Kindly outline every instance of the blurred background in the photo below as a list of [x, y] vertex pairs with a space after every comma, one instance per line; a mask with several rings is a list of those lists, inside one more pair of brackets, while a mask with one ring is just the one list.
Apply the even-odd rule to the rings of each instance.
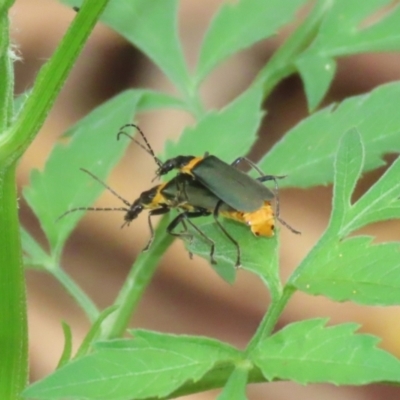
[[[243, 270], [239, 270], [236, 282], [231, 286], [221, 280], [205, 261], [197, 257], [190, 261], [181, 242], [177, 240], [165, 256], [141, 302], [131, 326], [175, 333], [205, 335], [226, 341], [243, 348], [255, 330], [269, 303], [268, 293], [257, 277]], [[123, 39], [106, 27], [99, 25], [95, 30], [41, 132], [20, 163], [18, 181], [20, 188], [27, 184], [32, 168], [42, 168], [54, 144], [65, 130], [97, 106], [126, 88], [144, 87], [172, 93], [170, 84], [153, 64]], [[122, 220], [119, 213], [89, 213], [82, 221], [67, 244], [62, 266], [94, 300], [101, 309], [108, 306], [116, 296], [132, 263], [149, 237], [146, 216], [136, 221], [127, 229], [120, 230]], [[29, 332], [32, 380], [37, 380], [54, 370], [63, 348], [62, 319], [72, 326], [75, 346], [78, 346], [90, 325], [82, 312], [54, 279], [39, 271], [28, 271]], [[53, 0], [18, 0], [11, 10], [12, 38], [22, 59], [15, 64], [17, 95], [30, 88], [39, 69], [53, 52], [74, 15], [74, 11]], [[282, 190], [281, 195], [282, 218], [303, 232], [301, 236], [295, 236], [285, 229], [281, 230], [281, 252], [282, 278], [286, 279], [322, 233], [328, 221], [331, 199], [331, 187], [319, 187], [308, 190]], [[321, 297], [312, 297], [299, 293], [293, 297], [280, 322], [279, 328], [290, 322], [312, 317], [329, 317], [332, 323], [355, 321], [363, 325], [360, 331], [374, 334], [382, 338], [382, 346], [400, 358], [400, 320], [398, 307], [378, 308], [361, 307], [350, 303], [336, 304]], [[293, 27], [289, 28], [277, 36], [235, 56], [216, 70], [203, 86], [203, 95], [206, 106], [218, 108], [229, 102], [245, 88]], [[338, 74], [324, 104], [369, 91], [380, 84], [400, 78], [400, 54], [375, 54], [351, 57], [339, 62]], [[256, 161], [291, 127], [308, 114], [301, 82], [297, 76], [283, 82], [266, 102], [266, 115], [256, 148], [249, 156]], [[400, 395], [400, 389], [375, 385], [339, 388], [329, 385], [312, 385], [305, 387], [291, 383], [280, 383], [252, 385], [248, 388], [249, 399], [291, 400], [299, 398], [369, 400]], [[150, 187], [155, 168], [153, 161], [140, 149], [131, 145], [126, 156], [109, 179], [108, 183], [126, 198], [133, 199]], [[221, 0], [186, 0], [181, 2], [180, 17], [180, 32], [186, 57], [190, 66], [194, 66], [203, 34]], [[156, 151], [160, 153], [167, 138], [176, 138], [192, 118], [180, 111], [164, 110], [140, 115], [139, 122]], [[400, 240], [399, 221], [369, 226], [362, 232], [376, 236], [376, 241]], [[23, 225], [46, 246], [44, 237], [33, 214], [21, 198], [20, 214]], [[357, 189], [358, 197], [385, 171], [381, 169], [365, 176]], [[98, 206], [115, 205], [115, 199], [106, 194], [98, 201]], [[217, 391], [185, 397], [189, 399], [214, 399]]]

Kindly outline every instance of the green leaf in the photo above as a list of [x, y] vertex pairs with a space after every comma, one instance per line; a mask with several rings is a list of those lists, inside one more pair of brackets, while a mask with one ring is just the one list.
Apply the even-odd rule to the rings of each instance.
[[[272, 285], [275, 286], [279, 284], [278, 257], [277, 251], [278, 245], [277, 235], [271, 238], [263, 237], [255, 237], [247, 226], [234, 221], [230, 221], [220, 218], [221, 222], [230, 235], [238, 242], [241, 250], [241, 263], [243, 268], [257, 274], [268, 286]], [[235, 265], [237, 254], [236, 248], [215, 223], [212, 216], [196, 220], [196, 226], [201, 229], [206, 236], [213, 240], [216, 244], [215, 258], [219, 264], [211, 265], [219, 275], [229, 283], [233, 283], [236, 273]], [[193, 231], [189, 231], [195, 236], [192, 244], [186, 243], [186, 245], [191, 252], [200, 256], [209, 261], [210, 247], [208, 243]]]
[[[184, 94], [187, 89], [189, 80], [184, 57], [179, 39], [177, 18], [179, 1], [175, 0], [119, 0], [110, 2], [103, 15], [101, 20], [148, 56], [168, 77]], [[72, 6], [80, 5], [83, 1], [71, 0], [60, 0], [65, 4]]]
[[379, 180], [353, 205], [347, 214], [342, 229], [342, 233], [348, 233], [374, 222], [400, 218], [400, 204], [399, 200], [400, 194], [400, 183], [399, 179], [400, 173], [400, 158], [398, 158]]
[[225, 387], [224, 388], [222, 393], [218, 396], [217, 400], [247, 400], [246, 392], [246, 388], [249, 370], [252, 364], [248, 363], [248, 365], [238, 366], [233, 372], [229, 378]]
[[263, 112], [261, 111], [262, 101], [262, 90], [260, 86], [255, 86], [249, 88], [231, 103], [221, 110], [217, 112], [211, 111], [193, 127], [187, 128], [180, 137], [177, 143], [169, 141], [166, 144], [166, 158], [174, 157], [178, 155], [201, 155], [207, 152], [214, 154], [228, 163], [233, 162], [236, 157], [245, 155], [250, 149], [257, 137], [257, 131], [261, 123]]
[[[221, 159], [229, 163], [233, 162], [238, 157], [246, 154], [256, 139], [257, 131], [260, 125], [263, 114], [260, 110], [262, 102], [262, 89], [258, 86], [252, 86], [234, 101], [219, 112], [209, 112], [196, 126], [186, 129], [177, 143], [167, 142], [165, 158], [171, 158], [180, 155], [201, 155], [207, 152], [217, 155]], [[277, 277], [275, 252], [276, 240], [267, 238], [255, 238], [249, 228], [236, 222], [226, 222], [226, 226], [229, 232], [238, 242], [242, 251], [242, 266], [256, 273], [269, 283], [276, 282]], [[215, 224], [211, 216], [206, 218], [196, 219], [195, 223], [202, 231], [216, 243], [216, 258], [218, 263], [215, 267], [216, 272], [227, 281], [231, 283], [235, 277], [234, 265], [236, 260], [236, 248]], [[189, 250], [209, 260], [210, 246], [204, 240], [194, 233], [195, 239], [192, 244], [188, 246]]]
[[60, 144], [56, 145], [47, 162], [43, 171], [34, 170], [31, 175], [30, 184], [24, 191], [24, 197], [37, 216], [53, 250], [58, 255], [65, 241], [81, 217], [82, 213], [73, 213], [57, 221], [58, 217], [68, 210], [77, 207], [86, 207], [92, 204], [104, 189], [101, 185], [78, 168], [85, 168], [104, 181], [111, 170], [121, 157], [129, 141], [116, 141], [116, 134], [121, 126], [131, 120], [139, 96], [130, 90], [116, 97], [99, 107], [80, 122], [65, 135], [65, 137], [72, 137], [68, 144]]
[[388, 243], [375, 245], [371, 244], [372, 237], [355, 237], [341, 242], [337, 242], [318, 254], [293, 283], [298, 289], [313, 295], [323, 295], [337, 301], [351, 301], [361, 304], [378, 306], [400, 305], [400, 247], [398, 243]]
[[141, 89], [136, 89], [133, 91], [140, 95], [140, 100], [138, 103], [137, 108], [138, 112], [147, 111], [160, 108], [165, 108], [186, 109], [186, 106], [184, 102], [170, 95], [159, 92], [153, 90]]
[[277, 30], [292, 20], [299, 9], [307, 1], [303, 0], [272, 0], [268, 1], [260, 0], [247, 1], [242, 0], [232, 3], [224, 3], [214, 18], [205, 36], [199, 58], [199, 63], [197, 69], [197, 83], [200, 83], [211, 70], [219, 63], [238, 51], [246, 48], [261, 40], [276, 34]]
[[399, 204], [400, 188], [398, 181], [400, 170], [400, 159], [395, 162], [372, 188], [360, 199], [354, 205], [350, 204], [351, 196], [363, 166], [363, 146], [358, 132], [353, 129], [345, 134], [340, 144], [335, 163], [335, 179], [333, 209], [331, 220], [326, 235], [327, 241], [321, 240], [322, 245], [317, 245], [294, 276], [291, 282], [299, 289], [314, 295], [322, 294], [336, 301], [345, 301], [350, 300], [358, 303], [372, 305], [389, 305], [400, 304], [399, 290], [400, 285], [399, 272], [399, 245], [395, 244], [371, 245], [371, 238], [358, 237], [344, 241], [337, 241], [355, 229], [372, 222], [395, 217], [400, 218], [400, 208]]
[[297, 66], [306, 86], [306, 91], [309, 108], [314, 109], [324, 96], [334, 75], [335, 65], [335, 58], [358, 53], [385, 51], [396, 51], [400, 49], [400, 37], [398, 33], [398, 27], [400, 23], [400, 6], [394, 7], [388, 12], [384, 9], [381, 18], [376, 18], [379, 9], [388, 5], [391, 0], [372, 0], [361, 2], [354, 2], [343, 0], [334, 1], [330, 10], [327, 14], [314, 41], [296, 62]]
[[354, 333], [358, 326], [354, 324], [343, 324], [331, 327], [324, 327], [326, 320], [320, 319], [314, 319], [291, 324], [264, 341], [255, 349], [251, 355], [252, 360], [262, 371], [266, 379], [271, 380], [277, 379], [292, 380], [302, 384], [313, 383], [331, 383], [337, 385], [358, 385], [376, 382], [400, 382], [400, 362], [393, 355], [375, 347], [379, 339], [370, 335]]
[[365, 159], [364, 172], [385, 164], [382, 158], [385, 153], [400, 151], [400, 115], [398, 111], [397, 102], [400, 97], [400, 83], [391, 83], [380, 87], [366, 95], [353, 97], [345, 100], [337, 106], [330, 106], [308, 117], [288, 132], [273, 148], [258, 165], [267, 173], [277, 175], [288, 175], [280, 181], [280, 187], [287, 186], [307, 187], [332, 183], [334, 174], [334, 159], [341, 136], [351, 128], [357, 128], [361, 134], [365, 149]]
[[153, 397], [165, 397], [188, 381], [197, 381], [217, 363], [230, 362], [240, 357], [241, 353], [237, 350], [218, 341], [200, 337], [178, 336], [142, 331], [133, 331], [135, 338], [130, 340], [124, 339], [100, 343], [96, 346], [97, 350], [91, 354], [72, 362], [41, 381], [32, 385], [24, 392], [25, 396], [43, 399], [80, 398], [125, 400]]
[[312, 54], [314, 55], [301, 56], [294, 62], [297, 68], [303, 81], [309, 110], [312, 111], [318, 106], [327, 92], [334, 77], [337, 69], [337, 66], [335, 60], [322, 54]]
[[342, 227], [345, 216], [351, 206], [351, 197], [364, 164], [364, 149], [359, 132], [354, 128], [344, 134], [340, 142], [339, 147], [335, 161], [335, 182], [334, 187], [333, 210], [330, 225], [336, 224], [338, 230]]
[[[234, 267], [237, 255], [236, 249], [232, 243], [222, 232], [215, 223], [212, 216], [208, 216], [208, 217], [196, 219], [195, 223], [197, 227], [203, 232], [205, 236], [212, 240], [215, 244], [215, 251], [214, 258], [217, 262], [217, 264], [211, 264], [210, 259], [210, 254], [211, 248], [208, 242], [202, 237], [192, 228], [188, 227], [191, 235], [193, 235], [193, 240], [187, 240], [183, 238], [184, 244], [190, 254], [195, 254], [205, 259], [220, 277], [230, 284], [233, 284], [236, 278], [236, 268]], [[227, 223], [221, 221], [230, 234], [232, 230], [237, 224]], [[242, 251], [244, 247], [241, 238], [237, 238], [236, 233], [232, 235], [240, 244]]]

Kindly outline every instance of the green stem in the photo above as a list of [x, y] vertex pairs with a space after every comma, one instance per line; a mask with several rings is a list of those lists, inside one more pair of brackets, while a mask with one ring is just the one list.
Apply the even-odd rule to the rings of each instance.
[[135, 310], [144, 292], [151, 280], [155, 272], [161, 258], [167, 249], [171, 244], [173, 240], [172, 236], [166, 233], [166, 228], [169, 222], [169, 218], [163, 217], [156, 230], [155, 238], [150, 251], [141, 253], [132, 267], [126, 280], [114, 304], [119, 308], [105, 320], [102, 327], [101, 339], [108, 339], [122, 336], [128, 325], [131, 317]]
[[258, 328], [256, 333], [251, 340], [246, 348], [246, 354], [248, 354], [254, 350], [254, 349], [262, 339], [267, 337], [271, 334], [288, 302], [295, 291], [295, 289], [289, 286], [285, 286], [283, 293], [280, 297], [276, 298], [272, 297], [272, 301], [267, 313], [264, 316]]
[[19, 232], [19, 225], [17, 209], [17, 196], [15, 174], [15, 163], [0, 170], [0, 291], [1, 295], [0, 308], [0, 352], [1, 356], [0, 369], [0, 399], [17, 399], [26, 384], [28, 375], [27, 330], [26, 301], [24, 271], [22, 261], [22, 256]]
[[99, 311], [96, 306], [93, 302], [86, 294], [65, 271], [57, 267], [58, 268], [47, 269], [47, 271], [53, 275], [64, 287], [66, 290], [80, 306], [86, 314], [88, 318], [92, 323], [96, 321], [99, 315]]
[[44, 122], [46, 117], [65, 82], [81, 51], [88, 38], [109, 0], [85, 0], [80, 10], [69, 28], [51, 59], [44, 65], [38, 75], [31, 93], [29, 97], [26, 101], [15, 123], [6, 134], [0, 137], [0, 161], [3, 160], [8, 164], [21, 156], [34, 138]]
[[[246, 350], [247, 354], [252, 349], [266, 336], [272, 331], [273, 327], [276, 323], [280, 315], [273, 312], [277, 307], [282, 297], [282, 285], [279, 274], [279, 257], [280, 239], [280, 235], [277, 233], [274, 238], [275, 243], [274, 252], [270, 256], [270, 261], [273, 265], [268, 268], [269, 272], [267, 276], [263, 280], [267, 287], [268, 286], [271, 296], [271, 303], [266, 314], [265, 314], [254, 335], [248, 344]], [[273, 270], [274, 275], [270, 274]]]
[[7, 10], [13, 2], [9, 0], [0, 0], [0, 105], [0, 197], [0, 291], [1, 295], [0, 308], [0, 399], [18, 399], [27, 382], [28, 372], [26, 302], [24, 272], [22, 262], [22, 251], [20, 242], [15, 172], [16, 162], [24, 152], [39, 130], [63, 85], [83, 46], [99, 17], [109, 0], [86, 0], [81, 11], [72, 24], [54, 55], [40, 72], [31, 93], [13, 126], [4, 131], [10, 124], [13, 107], [12, 100], [12, 89], [13, 83], [12, 60], [8, 53], [9, 49]]
[[[255, 81], [255, 84], [262, 84], [264, 88], [264, 98], [267, 98], [276, 85], [284, 78], [296, 72], [295, 60], [312, 42], [327, 11], [332, 5], [332, 0], [320, 0], [309, 14], [302, 24], [293, 32], [287, 41], [276, 52], [264, 68], [260, 72]], [[289, 300], [296, 289], [292, 284], [294, 280], [289, 280], [289, 282], [285, 287], [282, 294], [278, 291], [271, 290], [272, 301], [268, 311], [263, 318], [255, 334], [249, 343], [246, 349], [246, 353], [251, 352], [258, 344], [261, 340], [270, 335]]]
[[[14, 400], [20, 398], [20, 394], [26, 385], [28, 377], [28, 350], [26, 291], [21, 246], [20, 242], [15, 171], [15, 163], [4, 164], [0, 162], [0, 291], [1, 295], [0, 308], [0, 352], [1, 356], [0, 369], [0, 399], [7, 399]], [[0, 133], [2, 134], [11, 122], [13, 107], [13, 98], [14, 76], [10, 48], [8, 9], [15, 2], [11, 0], [0, 0]]]
[[299, 27], [292, 33], [287, 41], [277, 50], [264, 68], [260, 72], [255, 80], [255, 84], [262, 84], [264, 88], [264, 98], [267, 98], [277, 84], [285, 78], [296, 72], [297, 69], [295, 63], [296, 58], [311, 44], [328, 9], [332, 6], [332, 0], [320, 0]]
[[332, 238], [334, 238], [334, 232], [329, 227], [316, 245], [308, 254], [298, 267], [289, 278], [284, 288], [282, 296], [272, 296], [272, 301], [271, 305], [259, 326], [257, 331], [249, 343], [246, 349], [246, 353], [248, 354], [257, 346], [260, 341], [271, 334], [279, 318], [291, 297], [297, 289], [295, 284], [298, 277], [301, 276], [303, 270], [311, 263], [315, 262], [315, 258], [322, 252], [326, 252], [326, 246], [330, 247]]
[[8, 8], [15, 2], [12, 0], [0, 1], [0, 106], [0, 132], [3, 132], [8, 126], [12, 118], [13, 106], [14, 75], [13, 70], [13, 60], [11, 56], [9, 33], [9, 29]]
[[57, 257], [53, 255], [48, 255], [29, 233], [24, 228], [20, 228], [20, 232], [22, 244], [26, 257], [25, 264], [30, 265], [28, 264], [40, 266], [40, 269], [43, 270], [52, 275], [61, 283], [67, 291], [84, 311], [91, 322], [95, 322], [99, 316], [99, 312], [97, 308], [90, 298], [86, 294], [71, 278], [64, 270], [59, 267], [59, 262]]

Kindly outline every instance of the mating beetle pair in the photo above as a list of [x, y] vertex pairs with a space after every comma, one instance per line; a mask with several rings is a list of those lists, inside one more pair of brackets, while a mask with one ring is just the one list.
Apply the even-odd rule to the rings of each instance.
[[[149, 210], [148, 219], [149, 228], [151, 233], [150, 239], [144, 250], [149, 249], [154, 237], [154, 232], [151, 220], [151, 216], [164, 214], [175, 208], [181, 211], [179, 215], [173, 219], [167, 228], [168, 233], [178, 237], [187, 237], [191, 240], [193, 236], [189, 233], [186, 222], [210, 245], [210, 263], [216, 263], [214, 257], [215, 243], [191, 221], [192, 218], [213, 215], [215, 222], [228, 239], [235, 245], [237, 251], [236, 266], [241, 266], [241, 252], [239, 244], [219, 221], [219, 215], [245, 224], [249, 226], [254, 235], [271, 237], [274, 233], [274, 213], [270, 202], [275, 198], [276, 202], [275, 215], [277, 219], [295, 233], [299, 233], [282, 220], [279, 215], [279, 201], [277, 195], [277, 180], [284, 177], [264, 175], [260, 169], [249, 160], [243, 157], [238, 158], [231, 166], [216, 157], [207, 154], [203, 157], [187, 156], [180, 156], [170, 159], [163, 163], [156, 157], [144, 134], [139, 127], [133, 124], [123, 125], [117, 137], [125, 134], [152, 156], [158, 165], [157, 176], [161, 176], [174, 169], [179, 170], [179, 174], [174, 178], [166, 183], [160, 184], [142, 193], [133, 203], [129, 203], [87, 170], [83, 170], [102, 184], [122, 201], [127, 207], [111, 208], [74, 208], [63, 214], [60, 218], [71, 212], [79, 210], [112, 210], [125, 211], [124, 224], [128, 224], [133, 220], [145, 209]], [[260, 177], [255, 179], [234, 167], [243, 160], [260, 173]], [[147, 147], [145, 147], [124, 131], [126, 127], [135, 127], [143, 138]], [[276, 195], [261, 183], [269, 180], [275, 180]], [[183, 227], [183, 231], [178, 233], [174, 231], [180, 223]]]
[[[144, 134], [138, 126], [133, 124], [128, 124], [123, 126], [117, 136], [126, 135], [138, 144], [153, 157], [158, 166], [157, 176], [162, 176], [174, 169], [179, 170], [179, 174], [172, 180], [151, 190], [158, 190], [159, 195], [151, 205], [162, 205], [169, 210], [155, 210], [158, 214], [167, 212], [172, 208], [183, 210], [170, 224], [167, 228], [168, 232], [176, 236], [190, 236], [183, 221], [187, 220], [210, 244], [210, 261], [214, 263], [214, 242], [196, 227], [189, 219], [212, 214], [216, 223], [229, 240], [234, 244], [237, 250], [236, 266], [240, 265], [241, 253], [239, 244], [227, 231], [218, 219], [219, 215], [244, 223], [249, 226], [256, 236], [272, 236], [274, 228], [274, 215], [271, 205], [271, 200], [276, 199], [276, 218], [294, 233], [298, 233], [279, 217], [279, 205], [277, 181], [281, 176], [266, 175], [253, 163], [245, 157], [238, 158], [230, 165], [215, 157], [206, 153], [204, 157], [186, 156], [178, 156], [163, 163], [156, 157]], [[255, 179], [234, 167], [241, 161], [245, 161], [260, 173], [260, 177]], [[142, 145], [124, 131], [125, 127], [133, 127], [138, 130], [146, 144], [147, 148]], [[276, 195], [261, 183], [273, 179], [275, 183]], [[181, 234], [177, 234], [172, 231], [182, 221], [185, 231]], [[166, 196], [168, 201], [164, 202]], [[160, 199], [164, 199], [163, 204]]]

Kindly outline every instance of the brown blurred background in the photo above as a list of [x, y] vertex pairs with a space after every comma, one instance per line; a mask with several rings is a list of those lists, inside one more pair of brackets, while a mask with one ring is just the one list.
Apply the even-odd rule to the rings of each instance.
[[[261, 282], [253, 274], [240, 270], [235, 284], [230, 286], [221, 280], [203, 259], [196, 257], [190, 262], [180, 241], [170, 248], [143, 298], [132, 326], [176, 333], [206, 335], [227, 341], [242, 348], [254, 332], [269, 302], [269, 296]], [[42, 167], [53, 145], [63, 131], [104, 101], [128, 87], [146, 87], [168, 92], [172, 89], [159, 70], [122, 38], [104, 26], [98, 26], [90, 39], [40, 134], [21, 161], [18, 178], [20, 187], [27, 184], [30, 169]], [[120, 230], [121, 214], [106, 213], [86, 216], [68, 243], [62, 266], [91, 296], [101, 309], [113, 301], [133, 261], [149, 236], [145, 216], [134, 222], [129, 229]], [[89, 326], [87, 319], [56, 281], [44, 273], [28, 270], [29, 330], [32, 380], [39, 379], [54, 370], [62, 350], [63, 338], [60, 321], [65, 320], [72, 326], [75, 346], [79, 345]], [[20, 94], [31, 86], [40, 67], [50, 56], [74, 16], [74, 12], [53, 0], [18, 0], [11, 10], [12, 36], [23, 60], [16, 63], [16, 93]], [[282, 278], [286, 278], [313, 245], [326, 226], [330, 210], [331, 188], [320, 187], [310, 190], [284, 190], [281, 194], [281, 207], [284, 218], [303, 232], [301, 237], [282, 229]], [[280, 322], [280, 327], [290, 322], [317, 316], [330, 317], [332, 323], [355, 321], [363, 325], [362, 330], [383, 337], [382, 347], [400, 357], [400, 323], [398, 307], [382, 308], [361, 307], [350, 303], [336, 304], [321, 297], [312, 297], [299, 293], [293, 297]], [[285, 36], [285, 32], [274, 39], [261, 43], [231, 59], [215, 71], [203, 86], [204, 99], [208, 107], [221, 107], [243, 90]], [[377, 85], [400, 78], [400, 54], [380, 54], [356, 56], [340, 61], [337, 76], [325, 102], [339, 101], [345, 97], [369, 91]], [[296, 76], [282, 83], [265, 105], [268, 110], [253, 159], [258, 159], [292, 126], [307, 114], [302, 84]], [[374, 385], [358, 388], [339, 388], [329, 385], [312, 385], [307, 387], [285, 382], [249, 386], [249, 399], [336, 399], [369, 400], [400, 395], [400, 389]], [[203, 33], [221, 0], [185, 0], [180, 5], [180, 31], [189, 66], [194, 66]], [[108, 181], [124, 197], [135, 199], [141, 191], [149, 188], [154, 166], [146, 154], [133, 146]], [[140, 124], [156, 151], [161, 151], [166, 138], [175, 138], [192, 119], [180, 111], [163, 110], [140, 116]], [[377, 241], [400, 240], [398, 221], [384, 224], [375, 224], [362, 232], [377, 235]], [[20, 212], [23, 225], [45, 243], [35, 218], [22, 199]], [[357, 189], [359, 195], [384, 172], [380, 170], [366, 176]], [[186, 397], [190, 399], [213, 399], [217, 391]], [[98, 205], [115, 204], [112, 197], [104, 195]]]

